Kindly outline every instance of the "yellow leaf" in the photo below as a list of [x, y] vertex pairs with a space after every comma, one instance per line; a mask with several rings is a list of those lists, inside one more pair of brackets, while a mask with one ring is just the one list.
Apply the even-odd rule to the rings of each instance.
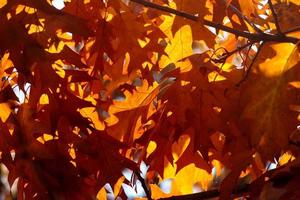
[[195, 167], [195, 165], [194, 164], [190, 164], [179, 171], [176, 175], [175, 179], [175, 184], [182, 194], [189, 194], [193, 192], [193, 185], [197, 183], [203, 190], [207, 190], [211, 182], [213, 177], [209, 173], [202, 169]]
[[49, 104], [49, 99], [47, 94], [43, 94], [40, 96], [39, 103], [40, 104]]
[[103, 187], [102, 187], [97, 194], [96, 199], [100, 200], [105, 199], [107, 199], [107, 193], [105, 188]]
[[155, 83], [151, 86], [149, 87], [148, 83], [145, 79], [141, 87], [137, 87], [137, 91], [134, 91], [132, 95], [129, 91], [125, 91], [124, 94], [126, 98], [124, 101], [114, 101], [114, 103], [109, 109], [109, 113], [116, 113], [128, 110], [130, 110], [149, 105], [157, 96], [159, 92], [160, 86], [159, 84]]
[[164, 198], [172, 196], [172, 194], [167, 194], [162, 191], [158, 186], [154, 184], [150, 184], [151, 193], [151, 197], [154, 199]]
[[0, 8], [4, 7], [7, 3], [7, 0], [0, 0]]
[[192, 35], [191, 28], [189, 25], [185, 25], [180, 28], [175, 34], [170, 43], [166, 48], [165, 50], [166, 54], [167, 52], [168, 58], [164, 57], [163, 56], [160, 62], [160, 66], [164, 67], [171, 63], [175, 63], [182, 59], [190, 56], [193, 54], [192, 43], [193, 43], [192, 39]]
[[146, 153], [147, 151], [147, 156], [145, 157], [147, 157], [152, 153], [153, 153], [157, 146], [157, 145], [154, 141], [150, 141], [147, 148]]
[[11, 112], [11, 111], [10, 107], [8, 103], [0, 103], [0, 117], [3, 122], [5, 122], [8, 118]]
[[281, 156], [278, 161], [279, 165], [281, 166], [289, 162], [290, 161], [294, 160], [296, 158], [290, 153], [292, 152], [286, 152], [282, 155]]
[[294, 112], [290, 110], [289, 104], [296, 101], [296, 96], [292, 94], [292, 90], [287, 88], [289, 82], [299, 78], [299, 65], [296, 64], [299, 62], [299, 52], [297, 46], [286, 43], [282, 43], [278, 44], [266, 44], [260, 53], [260, 59], [256, 62], [262, 62], [255, 67], [255, 73], [251, 74], [241, 90], [242, 98], [241, 103], [243, 111], [241, 117], [243, 124], [246, 128], [247, 132], [251, 138], [252, 145], [257, 146], [260, 150], [264, 158], [272, 159], [273, 153], [279, 153], [282, 148], [288, 144], [288, 138], [291, 133], [296, 127], [296, 117]]
[[104, 122], [99, 117], [98, 113], [96, 111], [95, 107], [88, 107], [80, 109], [80, 112], [82, 116], [87, 118], [93, 122], [94, 127], [98, 130], [104, 130], [105, 126]]
[[[270, 46], [275, 52], [273, 53], [276, 55], [271, 58], [267, 57], [271, 55], [269, 55], [261, 54], [260, 59], [265, 59], [265, 62], [264, 62], [258, 66], [260, 67], [256, 70], [259, 70], [259, 73], [261, 73], [267, 78], [277, 77], [282, 75], [284, 72], [288, 70], [296, 64], [295, 62], [298, 62], [297, 59], [289, 59], [289, 58], [293, 52], [295, 47], [295, 45], [289, 43], [285, 44], [280, 43], [278, 44], [274, 44]], [[280, 81], [280, 76], [279, 79]]]
[[120, 177], [116, 183], [115, 182], [114, 189], [114, 196], [117, 197], [120, 192], [122, 185], [123, 181], [124, 183], [125, 177]]

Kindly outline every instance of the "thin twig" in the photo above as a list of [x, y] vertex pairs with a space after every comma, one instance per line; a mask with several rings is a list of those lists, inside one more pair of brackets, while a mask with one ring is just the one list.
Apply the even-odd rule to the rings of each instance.
[[253, 45], [253, 42], [250, 47], [249, 46], [248, 50], [246, 54], [246, 57], [244, 61], [244, 64], [246, 64], [249, 56], [249, 54]]
[[[222, 47], [220, 47], [213, 51], [211, 56], [210, 57], [209, 61], [212, 61], [216, 63], [224, 63], [219, 59], [222, 59], [223, 55], [227, 55], [229, 53], [227, 49], [221, 46]], [[217, 58], [213, 58], [214, 56], [218, 57], [217, 52], [220, 50], [222, 50], [226, 52], [222, 54], [221, 57]]]
[[138, 4], [140, 4], [146, 7], [153, 8], [158, 10], [167, 12], [168, 13], [174, 14], [178, 16], [185, 17], [183, 18], [189, 19], [193, 21], [198, 21], [198, 17], [190, 14], [188, 13], [182, 12], [168, 7], [159, 5], [145, 0], [129, 0]]
[[152, 200], [151, 193], [151, 192], [148, 188], [145, 181], [140, 174], [140, 172], [138, 171], [136, 171], [135, 174], [136, 175], [138, 179], [141, 183], [146, 195], [148, 200]]
[[[298, 38], [290, 37], [288, 37], [284, 35], [274, 35], [263, 33], [251, 33], [238, 30], [228, 27], [222, 24], [209, 21], [205, 19], [202, 19], [203, 25], [209, 26], [218, 29], [234, 34], [234, 35], [246, 38], [251, 41], [254, 42], [264, 41], [265, 42], [281, 42], [292, 43], [296, 44], [299, 40]], [[197, 16], [191, 15], [191, 14], [180, 11], [164, 6], [159, 5], [145, 0], [130, 0], [130, 1], [152, 8], [180, 16], [182, 17], [196, 22], [199, 21]]]
[[294, 145], [298, 147], [300, 147], [300, 141], [298, 140], [296, 141], [292, 138], [298, 135], [299, 133], [299, 128], [298, 127], [290, 134], [289, 139], [289, 144]]
[[274, 35], [263, 33], [259, 34], [255, 33], [251, 33], [238, 30], [231, 28], [221, 24], [209, 21], [204, 19], [204, 25], [205, 25], [216, 28], [217, 29], [234, 34], [234, 35], [246, 38], [250, 41], [254, 42], [258, 42], [262, 41], [267, 42], [277, 42], [288, 43], [292, 43], [296, 44], [299, 40], [298, 38], [290, 37], [288, 37], [284, 35]]
[[270, 0], [268, 0], [268, 3], [272, 13], [275, 23], [278, 34], [282, 34], [282, 33], [278, 19], [277, 13], [275, 12], [272, 1]]
[[258, 34], [251, 34], [251, 33], [238, 30], [232, 28], [224, 25], [220, 23], [217, 23], [209, 21], [204, 19], [203, 23], [204, 25], [212, 27], [226, 32], [231, 33], [237, 36], [239, 36], [250, 39], [251, 40], [258, 40], [260, 35]]
[[289, 140], [289, 144], [296, 146], [300, 148], [300, 142], [296, 142], [296, 141]]
[[253, 42], [249, 42], [246, 44], [241, 46], [230, 52], [223, 53], [225, 54], [220, 57], [215, 59], [213, 57], [211, 60], [216, 63], [222, 63], [226, 61], [228, 57], [229, 57], [234, 54], [241, 51], [249, 46], [253, 44]]
[[246, 71], [246, 74], [244, 76], [236, 85], [238, 87], [247, 79], [249, 75], [256, 60], [261, 50], [265, 43], [264, 41], [258, 48], [258, 49], [252, 61], [251, 62], [251, 63]]
[[[235, 7], [235, 6], [230, 3], [227, 6], [239, 17], [247, 22], [255, 31], [259, 33], [263, 33], [263, 31], [258, 28], [253, 22], [244, 15], [242, 14], [244, 13], [240, 13], [242, 12]], [[223, 3], [227, 4], [227, 1], [226, 0], [222, 0], [223, 2]]]

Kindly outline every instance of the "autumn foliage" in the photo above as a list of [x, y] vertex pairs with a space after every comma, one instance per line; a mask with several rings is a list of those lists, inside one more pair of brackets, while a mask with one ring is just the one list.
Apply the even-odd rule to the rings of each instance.
[[267, 1], [251, 0], [65, 0], [63, 9], [54, 8], [52, 0], [0, 0], [0, 146], [2, 170], [6, 169], [9, 187], [16, 186], [16, 193], [7, 191], [5, 199], [78, 200], [127, 198], [162, 199], [198, 199], [219, 198], [224, 200], [240, 197], [252, 199], [300, 199], [300, 133], [297, 128], [300, 118], [300, 0], [272, 0]]

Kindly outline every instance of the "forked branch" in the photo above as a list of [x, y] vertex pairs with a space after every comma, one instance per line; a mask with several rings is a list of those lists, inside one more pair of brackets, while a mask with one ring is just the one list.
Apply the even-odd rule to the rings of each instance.
[[[258, 28], [253, 22], [244, 15], [234, 6], [229, 2], [229, 4], [227, 5], [229, 9], [230, 9], [239, 17], [248, 23], [255, 31], [259, 33], [263, 33], [263, 31]], [[223, 3], [227, 4], [227, 1], [226, 0], [222, 0], [223, 2]]]
[[[247, 70], [245, 75], [241, 81], [236, 85], [238, 86], [246, 79], [252, 68], [263, 46], [267, 42], [272, 42], [291, 43], [295, 44], [299, 42], [299, 38], [291, 37], [287, 36], [287, 34], [295, 31], [299, 31], [300, 27], [296, 27], [288, 31], [284, 32], [281, 31], [277, 16], [272, 4], [270, 0], [269, 2], [270, 8], [272, 12], [275, 22], [276, 28], [278, 32], [277, 34], [272, 34], [266, 33], [259, 31], [255, 28], [258, 33], [252, 33], [245, 31], [237, 30], [219, 23], [214, 22], [204, 19], [200, 19], [196, 16], [188, 13], [176, 10], [166, 6], [162, 6], [145, 0], [131, 0], [130, 1], [143, 5], [143, 6], [155, 9], [182, 17], [189, 20], [196, 22], [200, 22], [204, 25], [233, 34], [238, 37], [242, 37], [247, 39], [250, 43], [248, 44], [260, 43], [258, 50]], [[161, 198], [161, 200], [200, 200], [214, 198], [220, 196], [220, 190], [217, 189], [208, 191], [185, 195], [175, 196], [165, 198]], [[232, 197], [244, 197], [250, 194], [250, 184], [246, 184], [242, 186], [239, 186], [232, 191]], [[152, 197], [144, 182], [144, 188], [148, 198]], [[290, 144], [300, 146], [299, 144], [291, 141]], [[241, 48], [245, 48], [249, 45], [246, 45]], [[240, 50], [241, 49], [237, 49], [234, 53]], [[250, 20], [250, 22], [248, 22], [252, 25]]]
[[[203, 25], [204, 25], [228, 32], [234, 34], [234, 35], [246, 38], [250, 41], [253, 42], [258, 42], [262, 41], [267, 42], [279, 42], [292, 43], [296, 44], [299, 40], [298, 38], [291, 37], [285, 36], [287, 35], [281, 34], [273, 35], [265, 33], [253, 33], [237, 30], [219, 23], [212, 22], [208, 20], [204, 19], [202, 19], [202, 21]], [[195, 22], [198, 22], [199, 20], [197, 16], [184, 12], [173, 9], [166, 6], [162, 6], [145, 0], [129, 0], [131, 1], [142, 5], [146, 7], [153, 8], [159, 10], [185, 18], [191, 20]]]

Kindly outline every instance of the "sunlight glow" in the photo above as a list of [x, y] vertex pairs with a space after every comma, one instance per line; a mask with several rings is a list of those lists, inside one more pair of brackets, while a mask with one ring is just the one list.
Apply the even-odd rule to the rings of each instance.
[[64, 8], [65, 6], [64, 1], [62, 0], [53, 0], [52, 3], [52, 5], [56, 8], [60, 10]]

